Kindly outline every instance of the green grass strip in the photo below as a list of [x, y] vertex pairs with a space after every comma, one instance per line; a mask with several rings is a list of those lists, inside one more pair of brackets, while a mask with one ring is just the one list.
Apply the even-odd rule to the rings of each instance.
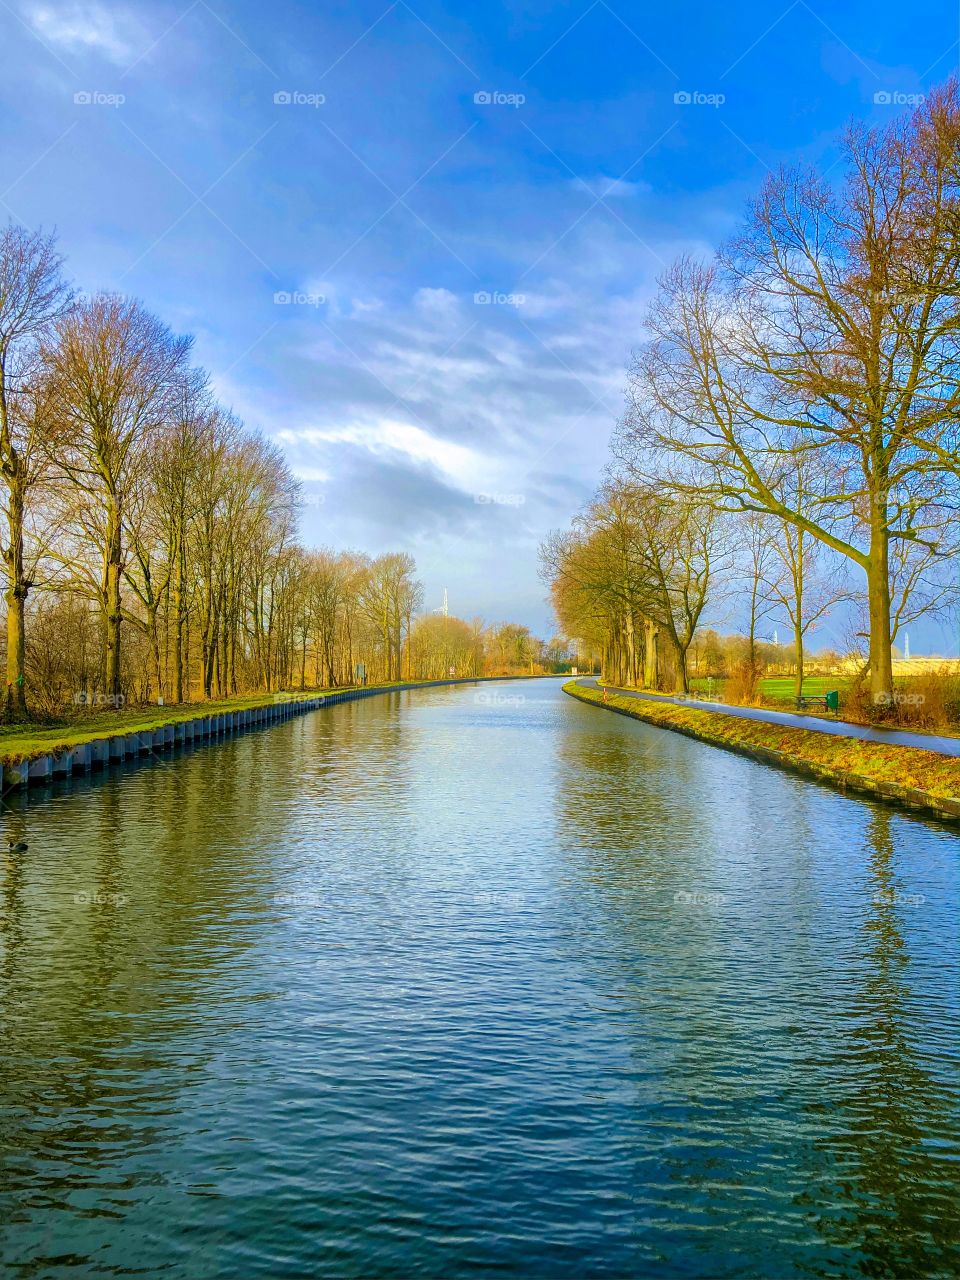
[[[5, 765], [60, 752], [85, 743], [128, 733], [153, 731], [162, 727], [220, 714], [241, 711], [282, 701], [289, 702], [353, 690], [357, 685], [325, 689], [313, 689], [241, 695], [224, 699], [201, 702], [99, 710], [66, 723], [49, 726], [38, 724], [17, 724], [0, 726], [0, 762]], [[365, 688], [387, 691], [393, 688], [432, 683], [424, 680], [383, 683]], [[511, 677], [488, 677], [479, 679], [507, 679]]]
[[638, 700], [610, 693], [605, 705], [602, 691], [567, 682], [562, 691], [583, 702], [598, 705], [652, 725], [677, 731], [709, 744], [739, 752], [766, 763], [788, 768], [844, 789], [860, 791], [952, 819], [960, 818], [960, 760], [918, 748], [863, 740], [746, 719], [669, 703]]

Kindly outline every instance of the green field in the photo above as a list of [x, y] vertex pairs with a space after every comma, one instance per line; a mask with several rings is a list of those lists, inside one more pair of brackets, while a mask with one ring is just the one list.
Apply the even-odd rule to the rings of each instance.
[[[793, 677], [768, 677], [762, 680], [760, 686], [761, 697], [763, 701], [793, 703], [795, 699], [795, 681]], [[828, 691], [839, 690], [842, 698], [843, 693], [850, 683], [849, 676], [814, 676], [806, 678], [803, 683], [804, 694], [808, 696], [824, 696]]]
[[[793, 706], [795, 699], [795, 680], [793, 676], [773, 676], [762, 679], [759, 686], [761, 701], [772, 704], [783, 704]], [[850, 677], [845, 675], [831, 675], [806, 677], [803, 683], [804, 695], [821, 697], [831, 690], [838, 689], [841, 693], [841, 703], [844, 690], [849, 687]], [[709, 691], [722, 698], [727, 681], [723, 679], [709, 681], [701, 676], [690, 680], [691, 692], [705, 693]]]

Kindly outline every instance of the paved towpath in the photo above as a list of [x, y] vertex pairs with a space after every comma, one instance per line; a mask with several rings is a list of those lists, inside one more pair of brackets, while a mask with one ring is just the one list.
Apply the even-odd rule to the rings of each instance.
[[[732, 705], [696, 699], [690, 696], [674, 697], [619, 688], [609, 685], [611, 691], [622, 696], [692, 707], [709, 712], [718, 712], [736, 717], [859, 739], [928, 750], [960, 758], [960, 738], [956, 738], [859, 725], [841, 720], [776, 711], [772, 709]], [[580, 685], [590, 688], [603, 688], [596, 679], [586, 678], [576, 681]]]

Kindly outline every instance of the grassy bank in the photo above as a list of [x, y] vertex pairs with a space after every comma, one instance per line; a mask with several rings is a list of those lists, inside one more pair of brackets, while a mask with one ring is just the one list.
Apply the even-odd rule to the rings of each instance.
[[[811, 676], [804, 679], [804, 694], [808, 697], [822, 697], [832, 689], [840, 693], [840, 719], [853, 724], [898, 727], [914, 732], [960, 737], [957, 710], [956, 675], [951, 673], [949, 662], [937, 668], [917, 669], [909, 677], [897, 677], [893, 700], [879, 711], [871, 706], [866, 690], [858, 687], [851, 674]], [[757, 698], [744, 704], [789, 711], [796, 714], [824, 715], [822, 708], [797, 709], [795, 705], [795, 679], [791, 676], [763, 677], [757, 687]], [[743, 705], [736, 697], [728, 699], [729, 680], [697, 677], [690, 680], [690, 694]]]
[[[746, 754], [757, 760], [800, 772], [843, 789], [852, 789], [952, 819], [960, 819], [960, 760], [919, 749], [865, 741], [803, 729], [784, 727], [668, 703], [644, 702], [609, 693], [607, 708], [650, 724], [680, 732], [704, 742]], [[587, 703], [603, 705], [603, 692], [567, 682], [563, 691]]]
[[[340, 686], [335, 689], [324, 689], [250, 694], [217, 700], [169, 705], [149, 705], [118, 709], [103, 709], [56, 724], [27, 723], [0, 726], [0, 763], [6, 764], [52, 754], [89, 742], [121, 734], [150, 731], [203, 717], [246, 710], [254, 707], [347, 691], [358, 686]], [[366, 687], [387, 690], [398, 687], [398, 681]], [[431, 682], [425, 681], [402, 681], [404, 686]], [[490, 677], [499, 681], [510, 677]]]

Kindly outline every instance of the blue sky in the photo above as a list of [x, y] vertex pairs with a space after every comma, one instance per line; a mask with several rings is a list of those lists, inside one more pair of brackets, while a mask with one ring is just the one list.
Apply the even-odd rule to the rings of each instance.
[[[174, 328], [193, 333], [220, 396], [250, 423], [281, 442], [305, 486], [304, 536], [310, 542], [414, 553], [432, 604], [447, 586], [455, 613], [522, 620], [544, 635], [552, 625], [536, 570], [536, 547], [546, 531], [567, 522], [599, 480], [622, 399], [624, 370], [657, 275], [678, 252], [706, 253], [731, 230], [768, 167], [803, 157], [831, 164], [838, 132], [851, 116], [886, 119], [897, 101], [945, 78], [957, 66], [958, 7], [923, 3], [643, 6], [621, 2], [435, 4], [366, 0], [318, 5], [190, 1], [132, 4], [2, 0], [2, 212], [30, 226], [56, 227], [79, 288], [116, 288], [140, 296]], [[927, 644], [951, 642], [928, 627]]]

